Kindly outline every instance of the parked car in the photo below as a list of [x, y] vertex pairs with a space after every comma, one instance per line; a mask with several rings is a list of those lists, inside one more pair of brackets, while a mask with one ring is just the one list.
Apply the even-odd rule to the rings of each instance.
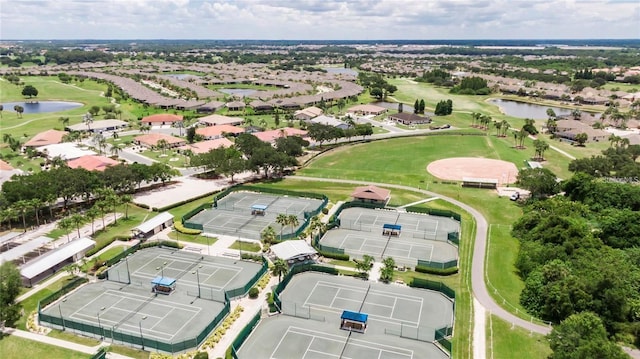
[[518, 192], [514, 192], [512, 195], [511, 193], [510, 200], [515, 201], [517, 201], [520, 197], [520, 193]]

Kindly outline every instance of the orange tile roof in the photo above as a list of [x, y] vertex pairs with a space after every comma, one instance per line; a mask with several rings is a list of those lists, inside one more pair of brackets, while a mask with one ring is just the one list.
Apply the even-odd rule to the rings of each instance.
[[213, 149], [221, 147], [231, 147], [234, 143], [226, 138], [220, 138], [218, 139], [198, 142], [191, 144], [185, 145], [178, 148], [178, 149], [183, 150], [191, 150], [195, 154], [206, 153]]
[[261, 140], [265, 142], [274, 142], [278, 138], [283, 137], [283, 133], [282, 130], [284, 130], [284, 137], [289, 136], [296, 136], [305, 137], [308, 132], [303, 130], [298, 129], [294, 128], [286, 127], [285, 128], [253, 133], [253, 134]]
[[183, 121], [183, 116], [181, 115], [167, 114], [156, 114], [144, 117], [141, 121], [143, 123], [149, 123], [178, 122]]
[[24, 145], [26, 147], [38, 147], [53, 144], [57, 144], [62, 142], [62, 138], [69, 132], [51, 129], [37, 134]]
[[158, 142], [163, 139], [166, 140], [169, 145], [172, 145], [181, 143], [186, 142], [184, 139], [176, 137], [169, 135], [157, 133], [149, 133], [151, 134], [146, 134], [135, 137], [134, 141], [150, 146], [156, 146]]
[[89, 171], [103, 171], [110, 166], [117, 165], [119, 162], [108, 157], [91, 155], [87, 155], [68, 161], [67, 164], [70, 168], [83, 168]]
[[10, 171], [15, 169], [11, 166], [11, 165], [6, 162], [2, 160], [0, 160], [0, 170], [5, 171]]
[[223, 134], [223, 133], [238, 134], [244, 133], [244, 129], [235, 126], [227, 125], [218, 125], [214, 126], [210, 126], [196, 129], [196, 133], [206, 137], [210, 137], [219, 136]]

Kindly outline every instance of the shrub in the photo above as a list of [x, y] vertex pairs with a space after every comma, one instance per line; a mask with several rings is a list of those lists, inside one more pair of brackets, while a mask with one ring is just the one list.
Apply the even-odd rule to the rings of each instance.
[[319, 254], [324, 257], [339, 260], [343, 260], [348, 261], [350, 260], [350, 256], [348, 254], [319, 251]]
[[197, 235], [201, 233], [202, 233], [202, 231], [197, 229], [186, 228], [181, 222], [175, 222], [174, 225], [175, 230], [183, 234]]
[[456, 274], [458, 271], [458, 267], [453, 267], [444, 269], [438, 268], [434, 268], [425, 266], [421, 266], [419, 265], [415, 267], [415, 271], [417, 272], [430, 274], [441, 275], [445, 276], [448, 275]]
[[328, 214], [329, 210], [327, 207], [323, 207], [322, 209], [322, 213], [326, 215]]
[[249, 291], [249, 298], [254, 299], [258, 298], [259, 294], [259, 289], [256, 287], [252, 287]]
[[262, 256], [258, 254], [254, 254], [246, 253], [243, 252], [241, 255], [241, 259], [247, 259], [259, 262], [262, 262]]
[[93, 248], [85, 253], [85, 257], [89, 257], [95, 254], [101, 250], [115, 241], [116, 237], [113, 237], [103, 242], [98, 244]]
[[192, 358], [195, 359], [208, 359], [209, 357], [208, 352], [199, 352]]

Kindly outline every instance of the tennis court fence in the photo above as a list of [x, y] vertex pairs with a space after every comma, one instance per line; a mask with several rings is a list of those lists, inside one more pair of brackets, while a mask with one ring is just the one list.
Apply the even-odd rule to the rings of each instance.
[[434, 328], [430, 327], [423, 326], [423, 327], [411, 325], [405, 323], [401, 323], [397, 328], [385, 328], [385, 334], [393, 335], [405, 338], [427, 342], [431, 342], [435, 341], [435, 332]]

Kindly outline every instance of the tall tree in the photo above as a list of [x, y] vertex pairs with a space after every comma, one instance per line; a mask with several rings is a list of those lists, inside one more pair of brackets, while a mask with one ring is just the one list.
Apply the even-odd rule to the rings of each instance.
[[291, 214], [287, 216], [287, 222], [291, 227], [291, 233], [294, 233], [294, 228], [298, 226], [299, 225], [299, 221], [297, 215], [293, 214]]
[[289, 270], [288, 264], [285, 260], [278, 258], [273, 262], [273, 266], [271, 268], [271, 274], [278, 277], [280, 283], [282, 276], [287, 274]]
[[569, 359], [596, 358], [619, 359], [630, 358], [621, 349], [619, 346], [609, 340], [604, 325], [598, 316], [590, 312], [584, 312], [576, 314], [570, 316], [561, 323], [553, 328], [552, 332], [548, 336], [551, 349], [553, 350], [553, 354], [548, 358], [552, 359]]
[[530, 168], [519, 171], [517, 178], [517, 182], [521, 187], [530, 191], [531, 193], [531, 197], [537, 199], [544, 198], [556, 194], [560, 191], [560, 186], [555, 175], [547, 168]]
[[67, 236], [68, 243], [70, 240], [70, 232], [74, 225], [73, 221], [68, 217], [64, 217], [58, 221], [56, 227], [64, 231]]
[[18, 117], [18, 118], [22, 118], [22, 115], [24, 111], [24, 107], [19, 105], [15, 105], [14, 107], [14, 111], [17, 113]]
[[276, 218], [276, 223], [277, 223], [281, 226], [280, 231], [280, 240], [282, 240], [282, 235], [283, 229], [288, 223], [288, 217], [286, 214], [280, 213], [282, 214], [278, 214]]
[[37, 97], [38, 93], [38, 91], [34, 86], [30, 85], [26, 85], [23, 89], [22, 91], [22, 95], [24, 96], [28, 96], [29, 98], [36, 97]]
[[21, 289], [21, 280], [20, 271], [12, 262], [8, 261], [0, 265], [0, 323], [4, 323], [4, 327], [13, 327], [16, 321], [20, 318], [21, 309], [21, 304], [16, 301]]

